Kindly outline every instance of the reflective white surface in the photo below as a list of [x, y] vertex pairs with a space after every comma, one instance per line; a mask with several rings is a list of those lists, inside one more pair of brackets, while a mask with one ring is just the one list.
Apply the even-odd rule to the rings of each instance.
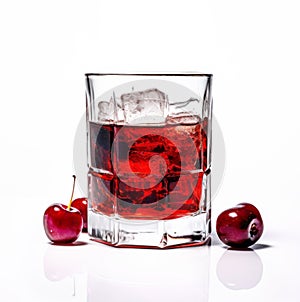
[[277, 241], [271, 238], [263, 238], [255, 245], [247, 250], [234, 250], [223, 246], [214, 234], [210, 246], [166, 250], [132, 249], [123, 249], [111, 247], [92, 241], [87, 234], [83, 234], [76, 243], [66, 246], [60, 246], [51, 244], [42, 232], [37, 232], [34, 237], [40, 236], [39, 240], [34, 243], [24, 239], [10, 238], [10, 246], [5, 245], [4, 250], [1, 254], [1, 296], [4, 301], [71, 301], [92, 302], [105, 301], [109, 302], [126, 301], [180, 301], [184, 300], [192, 302], [239, 301], [297, 301], [300, 270], [297, 252], [299, 245], [291, 236], [286, 237], [282, 234], [277, 233]]

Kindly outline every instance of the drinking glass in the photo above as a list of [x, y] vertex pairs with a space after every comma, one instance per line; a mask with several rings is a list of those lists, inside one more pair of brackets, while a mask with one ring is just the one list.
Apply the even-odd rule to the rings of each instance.
[[129, 247], [166, 248], [201, 245], [209, 241], [211, 212], [210, 191], [211, 157], [212, 101], [211, 92], [212, 74], [191, 73], [107, 74], [96, 74], [88, 73], [86, 77], [86, 103], [88, 166], [88, 232], [95, 240], [112, 246]]

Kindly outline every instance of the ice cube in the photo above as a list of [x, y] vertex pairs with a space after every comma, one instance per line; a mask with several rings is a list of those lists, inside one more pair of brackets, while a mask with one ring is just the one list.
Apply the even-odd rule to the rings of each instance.
[[175, 116], [175, 117], [187, 115], [188, 116], [196, 115], [201, 116], [201, 112], [200, 110], [202, 107], [202, 102], [200, 99], [192, 97], [185, 101], [179, 101], [173, 102], [169, 104], [169, 117], [171, 118]]
[[101, 122], [123, 122], [124, 120], [124, 114], [122, 108], [121, 100], [115, 96], [115, 95], [114, 91], [113, 94], [109, 101], [101, 99], [97, 99], [98, 103], [98, 121]]
[[142, 91], [135, 91], [121, 95], [122, 108], [124, 112], [124, 117], [125, 123], [135, 124], [138, 123], [161, 123], [165, 121], [167, 115], [168, 107], [168, 99], [166, 94], [161, 91], [157, 89], [153, 88]]
[[104, 100], [97, 100], [98, 102], [98, 121], [101, 122], [109, 122], [114, 121], [115, 111], [113, 98], [111, 98], [110, 101]]

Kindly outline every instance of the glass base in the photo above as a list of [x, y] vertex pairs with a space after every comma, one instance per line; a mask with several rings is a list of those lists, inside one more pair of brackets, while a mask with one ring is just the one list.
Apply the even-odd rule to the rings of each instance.
[[175, 219], [165, 220], [132, 220], [106, 216], [89, 210], [88, 221], [88, 234], [96, 240], [105, 244], [117, 247], [157, 248], [159, 249], [202, 245], [208, 242], [210, 238], [210, 221], [208, 213], [194, 213], [193, 215]]

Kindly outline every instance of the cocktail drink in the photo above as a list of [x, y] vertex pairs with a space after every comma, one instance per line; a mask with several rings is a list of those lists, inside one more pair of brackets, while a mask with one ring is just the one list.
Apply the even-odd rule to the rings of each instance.
[[[88, 158], [89, 225], [88, 230], [90, 235], [101, 242], [115, 246], [130, 246], [160, 248], [195, 245], [200, 245], [208, 241], [210, 229], [210, 160], [211, 120], [211, 75], [196, 74], [188, 75], [113, 75], [87, 74], [87, 110]], [[104, 80], [115, 82], [116, 78], [129, 79], [123, 85], [112, 87], [106, 92], [97, 89]], [[191, 80], [192, 84], [198, 83], [198, 93], [178, 84], [178, 80]], [[134, 86], [141, 87], [137, 90]]]

